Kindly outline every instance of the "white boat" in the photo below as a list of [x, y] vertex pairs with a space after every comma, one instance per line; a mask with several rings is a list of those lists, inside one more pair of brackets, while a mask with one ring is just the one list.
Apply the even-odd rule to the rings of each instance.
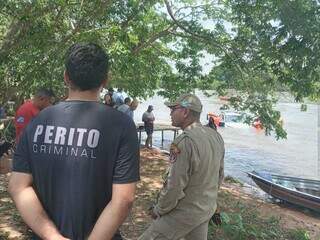
[[248, 128], [249, 126], [249, 125], [245, 123], [245, 120], [247, 115], [244, 113], [237, 112], [231, 111], [224, 111], [220, 113], [221, 120], [224, 124], [225, 127], [242, 128]]

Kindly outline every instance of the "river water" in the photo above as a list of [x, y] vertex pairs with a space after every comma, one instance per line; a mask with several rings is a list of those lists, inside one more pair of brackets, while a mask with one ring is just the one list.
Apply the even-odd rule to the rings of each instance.
[[[278, 174], [316, 179], [320, 179], [319, 141], [318, 135], [319, 127], [319, 106], [316, 104], [307, 104], [307, 112], [300, 112], [300, 104], [288, 101], [287, 99], [279, 101], [276, 107], [281, 113], [284, 123], [284, 128], [287, 132], [287, 139], [277, 141], [273, 135], [267, 136], [261, 131], [247, 125], [219, 128], [218, 130], [224, 138], [226, 151], [225, 160], [225, 175], [230, 175], [248, 183], [252, 182], [245, 173], [253, 170], [262, 171], [266, 171]], [[149, 105], [153, 105], [156, 122], [166, 123], [170, 123], [170, 111], [164, 104], [164, 99], [159, 96], [155, 96], [141, 103], [135, 112], [134, 118], [135, 122], [141, 122], [142, 115]], [[197, 93], [203, 104], [203, 112], [201, 119], [201, 123], [207, 123], [206, 117], [206, 113], [211, 112], [219, 113], [219, 109], [224, 102], [215, 97], [208, 98], [200, 93]], [[173, 134], [169, 132], [165, 132], [165, 139], [163, 148], [167, 150], [173, 138]], [[161, 148], [161, 137], [160, 133], [154, 133], [154, 145]], [[142, 140], [146, 137], [143, 133]]]

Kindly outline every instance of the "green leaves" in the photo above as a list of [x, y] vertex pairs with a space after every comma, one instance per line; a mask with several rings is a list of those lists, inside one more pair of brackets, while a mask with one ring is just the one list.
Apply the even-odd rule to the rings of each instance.
[[[214, 225], [210, 221], [209, 228], [209, 232], [212, 236], [209, 235], [208, 239], [215, 239], [218, 235], [220, 239], [245, 240], [250, 239], [262, 239], [266, 240], [277, 239], [290, 239], [292, 238], [287, 238], [286, 233], [280, 228], [279, 223], [279, 219], [274, 217], [267, 218], [263, 218], [255, 211], [248, 206], [239, 204], [238, 212], [221, 212], [222, 226], [218, 227]], [[297, 231], [290, 234], [290, 236], [299, 237], [306, 233], [306, 231], [300, 230], [300, 232]], [[308, 238], [300, 238], [303, 239], [310, 239]]]
[[[302, 1], [267, 0], [263, 1], [243, 1], [229, 0], [214, 2], [205, 0], [201, 1], [180, 0], [174, 1], [145, 0], [113, 1], [24, 1], [10, 0], [0, 5], [0, 77], [3, 83], [0, 87], [2, 101], [27, 97], [39, 86], [51, 86], [60, 94], [64, 94], [63, 75], [63, 60], [66, 49], [74, 42], [95, 42], [105, 47], [111, 56], [112, 86], [122, 87], [135, 97], [147, 98], [157, 92], [166, 97], [171, 99], [184, 92], [191, 92], [197, 89], [225, 94], [230, 89], [235, 89], [241, 100], [241, 110], [252, 111], [262, 117], [267, 135], [274, 130], [279, 138], [285, 136], [281, 127], [277, 125], [278, 112], [274, 111], [274, 101], [264, 100], [274, 96], [275, 91], [290, 91], [298, 102], [307, 97], [315, 100], [320, 98], [320, 87], [319, 83], [320, 73], [320, 10], [316, 0]], [[254, 96], [255, 101], [249, 101]]]
[[290, 238], [293, 240], [309, 240], [311, 239], [309, 234], [306, 230], [299, 228], [295, 229], [293, 229], [290, 234]]

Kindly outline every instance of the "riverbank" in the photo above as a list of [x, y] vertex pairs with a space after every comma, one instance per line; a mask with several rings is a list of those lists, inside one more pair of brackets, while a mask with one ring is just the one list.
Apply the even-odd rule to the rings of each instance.
[[[233, 239], [237, 240], [242, 239], [269, 239], [308, 240], [306, 239], [316, 240], [320, 240], [320, 218], [305, 214], [294, 209], [284, 208], [274, 204], [265, 202], [252, 194], [239, 183], [228, 182], [224, 182], [219, 193], [219, 207], [222, 213], [225, 222], [223, 227], [218, 227], [211, 225], [209, 230], [211, 235], [208, 239]], [[157, 150], [141, 149], [141, 180], [138, 186], [137, 196], [131, 216], [125, 223], [122, 228], [124, 235], [130, 239], [134, 240], [141, 234], [151, 220], [147, 211], [158, 191], [162, 186], [162, 176], [168, 164], [167, 157]]]
[[[302, 240], [307, 239], [316, 240], [320, 240], [320, 218], [305, 214], [294, 209], [284, 208], [274, 204], [264, 202], [251, 194], [239, 184], [235, 183], [225, 182], [221, 188], [219, 195], [219, 205], [222, 215], [224, 223], [222, 227], [210, 226], [210, 234], [209, 239], [212, 239], [213, 234], [218, 239], [275, 239]], [[135, 240], [146, 228], [151, 220], [148, 214], [148, 209], [162, 185], [162, 176], [168, 164], [166, 156], [156, 150], [141, 149], [141, 180], [138, 184], [136, 200], [133, 207], [131, 214], [121, 228], [121, 230], [125, 239]], [[29, 231], [22, 221], [7, 193], [6, 188], [8, 179], [8, 175], [0, 175], [0, 240], [5, 239], [30, 239]]]

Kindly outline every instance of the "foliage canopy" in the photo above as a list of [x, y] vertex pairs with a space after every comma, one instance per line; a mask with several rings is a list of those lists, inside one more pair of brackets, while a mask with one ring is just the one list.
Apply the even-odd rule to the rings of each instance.
[[112, 86], [124, 88], [131, 96], [146, 98], [156, 93], [172, 99], [183, 92], [188, 92], [200, 89], [205, 91], [214, 90], [223, 95], [230, 89], [235, 89], [236, 95], [230, 103], [239, 110], [249, 110], [255, 115], [260, 116], [267, 133], [274, 130], [279, 138], [287, 136], [279, 124], [280, 114], [273, 108], [277, 98], [276, 92], [280, 90], [290, 91], [298, 102], [307, 97], [319, 100], [320, 92], [320, 4], [318, 0], [252, 0], [248, 1], [230, 0], [204, 0], [200, 1], [184, 0], [171, 1], [147, 0], [130, 0], [122, 1], [102, 0], [83, 1], [45, 0], [38, 1], [24, 0], [2, 0], [0, 4], [0, 84], [1, 101], [6, 101], [12, 98], [20, 99], [28, 96], [39, 86], [48, 86], [63, 94], [64, 88], [62, 78], [64, 69], [63, 62], [65, 50], [74, 42], [95, 42], [106, 48], [112, 59]]

